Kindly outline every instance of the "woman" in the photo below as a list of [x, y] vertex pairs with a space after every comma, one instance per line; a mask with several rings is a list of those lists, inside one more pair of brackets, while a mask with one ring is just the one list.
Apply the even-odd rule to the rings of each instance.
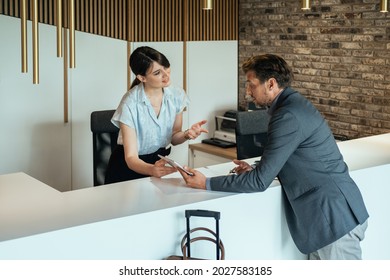
[[120, 130], [118, 138], [118, 145], [111, 156], [105, 176], [105, 184], [118, 182], [151, 176], [160, 177], [175, 172], [176, 168], [165, 166], [166, 162], [158, 157], [159, 154], [164, 156], [170, 154], [170, 148], [166, 149], [169, 144], [178, 145], [190, 139], [194, 139], [207, 130], [201, 127], [207, 122], [204, 120], [192, 125], [190, 129], [182, 131], [182, 114], [185, 107], [189, 104], [189, 100], [184, 90], [170, 85], [170, 64], [168, 60], [163, 54], [152, 48], [144, 46], [136, 49], [130, 56], [130, 67], [136, 77], [132, 84], [130, 89], [123, 97], [116, 111], [113, 116], [112, 121]]

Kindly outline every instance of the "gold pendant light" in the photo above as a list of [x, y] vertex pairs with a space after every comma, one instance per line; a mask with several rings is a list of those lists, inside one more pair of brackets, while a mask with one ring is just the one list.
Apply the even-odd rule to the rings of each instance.
[[310, 0], [302, 0], [302, 5], [301, 9], [304, 10], [309, 10], [311, 9], [310, 4]]
[[21, 53], [22, 69], [22, 73], [27, 73], [28, 68], [27, 67], [27, 17], [26, 4], [26, 0], [22, 0], [21, 5]]
[[32, 34], [33, 64], [33, 84], [39, 84], [39, 42], [38, 15], [38, 0], [33, 0], [32, 7]]
[[388, 11], [388, 0], [381, 0], [381, 7], [380, 12], [387, 13]]
[[201, 9], [205, 10], [209, 10], [213, 9], [213, 0], [203, 0], [203, 8]]

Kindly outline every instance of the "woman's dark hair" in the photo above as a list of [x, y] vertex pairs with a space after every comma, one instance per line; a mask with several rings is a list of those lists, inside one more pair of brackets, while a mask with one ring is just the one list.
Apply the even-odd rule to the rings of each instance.
[[[153, 62], [156, 62], [164, 67], [169, 68], [170, 64], [169, 60], [165, 56], [165, 55], [154, 49], [146, 46], [142, 46], [134, 50], [130, 56], [129, 63], [130, 67], [132, 71], [135, 75], [140, 75], [145, 76], [149, 68], [152, 66]], [[130, 88], [132, 88], [141, 82], [139, 79], [135, 78]]]
[[260, 80], [261, 84], [271, 78], [275, 78], [280, 88], [284, 88], [290, 86], [293, 79], [293, 74], [290, 68], [284, 59], [276, 55], [270, 54], [265, 54], [263, 55], [253, 56], [243, 63], [242, 68], [245, 73], [249, 71], [253, 71], [256, 73], [256, 77]]

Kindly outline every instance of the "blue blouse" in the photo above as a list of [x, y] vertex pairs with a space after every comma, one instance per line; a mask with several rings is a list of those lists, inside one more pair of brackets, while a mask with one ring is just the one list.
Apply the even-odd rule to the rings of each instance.
[[[176, 116], [183, 111], [185, 107], [189, 104], [189, 99], [184, 90], [178, 87], [171, 86], [164, 88], [163, 94], [163, 98], [159, 116], [157, 117], [155, 112], [150, 102], [145, 93], [142, 83], [134, 87], [123, 96], [121, 101], [111, 120], [113, 124], [120, 128], [120, 122], [136, 130], [138, 149], [138, 155], [154, 153], [160, 148], [166, 147], [171, 143], [173, 127]], [[123, 145], [122, 134], [120, 130], [117, 143]]]

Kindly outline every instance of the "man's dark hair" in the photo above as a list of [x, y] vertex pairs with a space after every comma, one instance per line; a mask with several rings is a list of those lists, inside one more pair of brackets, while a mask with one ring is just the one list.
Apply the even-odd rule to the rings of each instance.
[[270, 54], [261, 55], [253, 56], [243, 63], [242, 68], [245, 74], [249, 71], [255, 71], [256, 77], [260, 80], [261, 84], [271, 78], [275, 78], [280, 88], [284, 88], [290, 86], [293, 79], [293, 74], [290, 68], [284, 59], [276, 55]]

